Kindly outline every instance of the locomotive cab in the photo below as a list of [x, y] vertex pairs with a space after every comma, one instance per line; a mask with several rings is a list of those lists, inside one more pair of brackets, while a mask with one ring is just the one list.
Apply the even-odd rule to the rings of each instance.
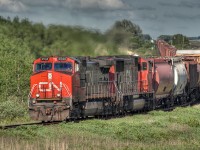
[[143, 58], [139, 58], [138, 71], [138, 88], [140, 93], [152, 93], [152, 72], [153, 62], [149, 60], [147, 60]]

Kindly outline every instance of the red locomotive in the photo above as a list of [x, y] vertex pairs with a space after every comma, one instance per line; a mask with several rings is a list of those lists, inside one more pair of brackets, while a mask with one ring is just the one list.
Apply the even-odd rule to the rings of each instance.
[[29, 98], [29, 110], [31, 118], [35, 120], [48, 121], [60, 121], [73, 118], [77, 118], [91, 116], [102, 116], [123, 114], [127, 112], [133, 112], [141, 110], [151, 110], [160, 107], [168, 108], [174, 106], [186, 103], [198, 97], [199, 88], [199, 84], [193, 85], [193, 82], [199, 81], [200, 77], [191, 83], [189, 79], [193, 77], [189, 70], [198, 71], [198, 64], [194, 65], [189, 60], [178, 58], [145, 58], [133, 56], [103, 56], [94, 58], [86, 57], [45, 57], [35, 60], [33, 64], [33, 73], [31, 77], [31, 88]]
[[[76, 65], [76, 60], [70, 58], [64, 57], [50, 57], [48, 58], [41, 58], [34, 61], [33, 68], [33, 73], [30, 79], [31, 83], [31, 88], [29, 104], [29, 109], [31, 117], [32, 118], [38, 120], [63, 120], [69, 117], [69, 112], [70, 104], [72, 97], [72, 85], [73, 75], [75, 74], [75, 70], [78, 69]], [[48, 118], [44, 118], [45, 115]]]

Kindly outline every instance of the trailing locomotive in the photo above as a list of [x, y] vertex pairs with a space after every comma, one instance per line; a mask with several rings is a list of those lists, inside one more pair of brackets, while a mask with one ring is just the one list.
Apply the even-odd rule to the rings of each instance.
[[141, 57], [131, 56], [103, 56], [94, 58], [86, 57], [52, 57], [40, 58], [34, 61], [33, 66], [33, 73], [30, 80], [31, 84], [31, 88], [29, 96], [29, 112], [32, 119], [44, 121], [60, 121], [73, 118], [77, 118], [91, 116], [101, 116], [125, 114], [127, 112], [131, 112], [147, 110], [152, 110], [156, 108], [167, 108], [186, 103], [198, 97], [200, 77], [196, 78], [191, 83], [190, 81], [193, 75], [190, 71], [198, 71], [198, 64], [194, 65], [188, 60], [183, 60], [180, 58], [149, 58], [145, 59]]

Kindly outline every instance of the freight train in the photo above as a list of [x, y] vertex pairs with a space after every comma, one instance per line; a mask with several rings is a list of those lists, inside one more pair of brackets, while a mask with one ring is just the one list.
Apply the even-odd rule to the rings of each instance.
[[95, 58], [89, 57], [44, 57], [36, 59], [33, 63], [33, 72], [30, 78], [30, 92], [28, 102], [30, 115], [33, 120], [48, 121], [61, 121], [71, 119], [84, 118], [89, 116], [100, 117], [112, 116], [141, 111], [147, 111], [159, 108], [170, 108], [189, 103], [199, 98], [200, 94], [200, 66], [195, 57], [148, 58], [144, 58], [137, 56], [100, 56]]

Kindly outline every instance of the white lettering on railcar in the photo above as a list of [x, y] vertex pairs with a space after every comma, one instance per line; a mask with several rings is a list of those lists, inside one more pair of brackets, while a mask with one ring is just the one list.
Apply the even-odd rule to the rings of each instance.
[[[55, 83], [51, 82], [47, 83], [49, 82], [40, 82], [39, 85], [39, 91], [42, 92], [48, 92], [52, 91], [52, 87], [56, 89], [56, 90], [60, 92], [62, 90], [59, 88], [58, 87]], [[44, 85], [48, 85], [48, 88], [44, 88]], [[62, 82], [59, 83], [62, 84]]]

